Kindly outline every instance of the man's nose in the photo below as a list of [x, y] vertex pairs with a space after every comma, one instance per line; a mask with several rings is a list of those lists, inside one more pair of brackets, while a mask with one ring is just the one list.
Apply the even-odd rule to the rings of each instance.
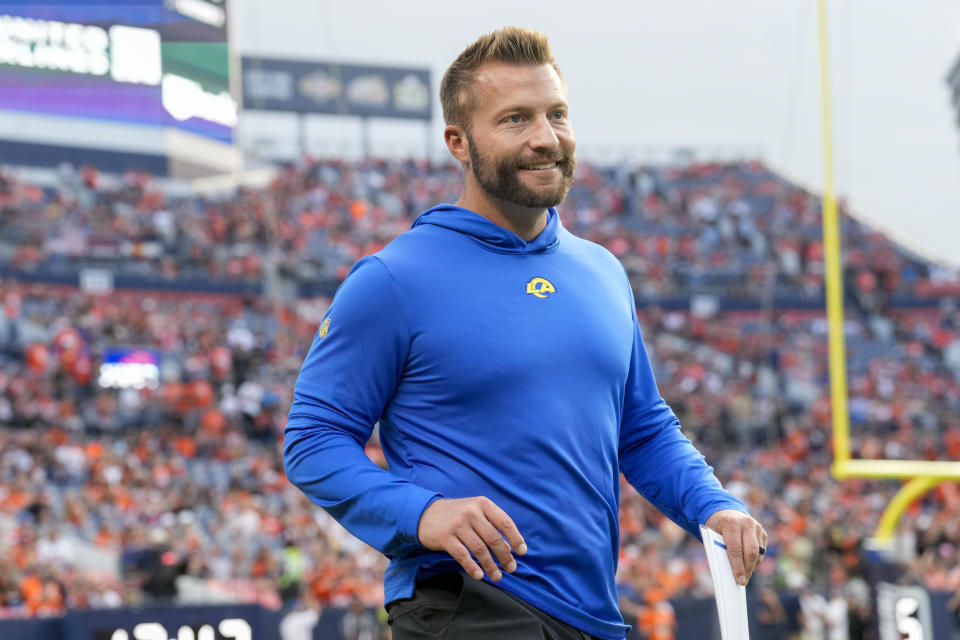
[[559, 139], [548, 118], [545, 115], [535, 118], [531, 131], [531, 136], [529, 142], [530, 146], [534, 149], [541, 150], [556, 150], [559, 146]]

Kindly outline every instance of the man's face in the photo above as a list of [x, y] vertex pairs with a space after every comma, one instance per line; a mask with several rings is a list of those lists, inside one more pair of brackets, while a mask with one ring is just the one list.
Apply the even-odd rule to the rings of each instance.
[[568, 117], [565, 86], [551, 65], [518, 66], [489, 62], [478, 69], [475, 76], [478, 103], [472, 115], [471, 124], [466, 131], [472, 172], [481, 188], [490, 195], [507, 202], [524, 207], [540, 209], [558, 205], [565, 197], [572, 183], [576, 163], [574, 133]]

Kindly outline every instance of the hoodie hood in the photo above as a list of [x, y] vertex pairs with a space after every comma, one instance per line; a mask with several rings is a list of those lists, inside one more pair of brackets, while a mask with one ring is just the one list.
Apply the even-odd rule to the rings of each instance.
[[421, 225], [432, 225], [448, 229], [467, 236], [488, 250], [500, 253], [523, 254], [536, 254], [547, 253], [555, 250], [559, 243], [559, 231], [561, 227], [556, 209], [552, 207], [548, 209], [546, 226], [538, 236], [529, 242], [475, 212], [449, 204], [441, 204], [426, 211], [415, 220], [411, 228], [415, 228]]

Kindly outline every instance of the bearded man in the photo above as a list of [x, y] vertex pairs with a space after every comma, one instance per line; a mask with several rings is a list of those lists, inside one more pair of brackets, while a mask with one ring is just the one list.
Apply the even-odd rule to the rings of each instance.
[[[464, 168], [464, 192], [456, 204], [442, 204], [419, 215], [412, 228], [380, 251], [357, 262], [340, 288], [302, 366], [285, 432], [284, 455], [288, 478], [351, 532], [391, 558], [385, 577], [385, 599], [395, 640], [422, 638], [503, 639], [624, 639], [627, 630], [619, 609], [615, 580], [619, 546], [619, 473], [665, 514], [698, 538], [701, 522], [722, 533], [736, 577], [745, 585], [761, 557], [767, 534], [742, 503], [723, 488], [659, 394], [640, 332], [630, 284], [621, 265], [611, 253], [564, 230], [556, 210], [572, 184], [577, 157], [565, 82], [542, 33], [510, 26], [479, 38], [453, 62], [441, 81], [446, 146]], [[377, 421], [388, 471], [366, 458], [363, 447]]]

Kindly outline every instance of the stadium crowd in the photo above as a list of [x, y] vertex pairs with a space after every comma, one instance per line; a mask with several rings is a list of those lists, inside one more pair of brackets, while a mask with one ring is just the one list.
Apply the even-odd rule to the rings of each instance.
[[[78, 172], [65, 167], [58, 185], [43, 188], [0, 175], [0, 256], [10, 268], [26, 272], [75, 273], [80, 266], [108, 266], [118, 273], [166, 279], [195, 279], [223, 283], [260, 282], [266, 273], [282, 275], [297, 283], [324, 287], [328, 295], [359, 257], [374, 252], [407, 228], [419, 213], [438, 202], [452, 202], [460, 191], [460, 167], [423, 161], [309, 161], [284, 168], [268, 186], [202, 196], [162, 188], [146, 174], [131, 172], [119, 179], [104, 177], [90, 166]], [[567, 228], [606, 247], [623, 262], [635, 286], [638, 301], [702, 291], [749, 298], [764, 290], [799, 299], [817, 299], [823, 288], [823, 262], [819, 198], [777, 176], [760, 163], [696, 164], [685, 167], [622, 167], [608, 170], [581, 163], [574, 187], [560, 210]], [[858, 305], [881, 306], [894, 294], [922, 292], [941, 271], [850, 216], [843, 215], [845, 266]]]
[[[350, 535], [285, 481], [280, 454], [283, 427], [297, 371], [329, 301], [323, 297], [293, 299], [117, 291], [107, 296], [9, 278], [0, 282], [0, 549], [0, 617], [55, 615], [69, 608], [115, 606], [169, 598], [227, 598], [279, 607], [298, 601], [319, 607], [381, 604], [384, 559]], [[672, 311], [646, 303], [639, 313], [661, 391], [719, 475], [769, 529], [772, 545], [751, 588], [770, 637], [843, 637], [866, 617], [867, 541], [898, 482], [832, 479], [826, 324], [818, 311]], [[111, 182], [92, 169], [63, 173], [60, 187], [37, 187], [6, 176], [0, 182], [0, 261], [18, 273], [63, 272], [84, 264], [108, 264], [151, 276], [260, 281], [268, 268], [297, 283], [337, 282], [356, 258], [380, 248], [432, 203], [456, 198], [460, 170], [426, 163], [307, 161], [281, 171], [270, 186], [215, 198], [175, 197], [139, 173]], [[640, 301], [704, 291], [729, 299], [786, 293], [794, 300], [814, 299], [822, 293], [823, 268], [818, 199], [755, 163], [664, 168], [631, 167], [605, 170], [584, 164], [561, 211], [566, 227], [606, 246], [624, 262]], [[894, 297], [922, 298], [938, 278], [938, 269], [848, 216], [843, 226], [850, 309], [845, 325], [854, 457], [960, 460], [960, 310], [948, 295], [938, 307], [898, 308]], [[618, 578], [623, 609], [649, 638], [671, 638], [670, 599], [711, 594], [705, 557], [695, 541], [663, 517], [624, 482], [621, 510], [622, 553]], [[948, 482], [911, 507], [898, 536], [897, 555], [908, 579], [933, 590], [960, 593], [960, 490]], [[97, 373], [106, 349], [131, 345], [161, 354], [158, 388], [104, 389]], [[375, 438], [366, 449], [373, 460], [385, 465]]]

